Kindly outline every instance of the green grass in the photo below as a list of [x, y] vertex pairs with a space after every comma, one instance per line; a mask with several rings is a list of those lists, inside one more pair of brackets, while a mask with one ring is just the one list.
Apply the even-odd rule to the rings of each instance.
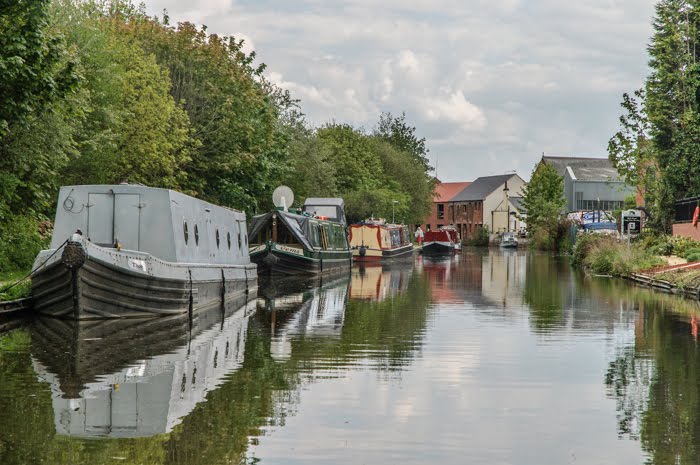
[[28, 279], [6, 291], [5, 289], [26, 276], [29, 272], [27, 269], [26, 271], [16, 272], [0, 273], [0, 301], [7, 301], [31, 296], [31, 281]]
[[664, 265], [666, 262], [639, 244], [630, 245], [615, 238], [601, 235], [585, 234], [578, 237], [574, 253], [573, 260], [575, 264], [581, 265], [585, 268], [595, 273], [617, 276], [627, 276], [638, 271]]

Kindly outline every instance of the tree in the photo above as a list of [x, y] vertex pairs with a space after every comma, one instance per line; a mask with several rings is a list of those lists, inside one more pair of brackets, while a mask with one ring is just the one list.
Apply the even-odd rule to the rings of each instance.
[[527, 216], [528, 232], [535, 240], [535, 246], [543, 248], [558, 248], [561, 231], [559, 219], [566, 203], [564, 195], [564, 181], [554, 167], [545, 163], [537, 164], [533, 171], [530, 182], [523, 189], [523, 206], [524, 212]]
[[0, 6], [0, 141], [5, 137], [13, 124], [23, 124], [29, 115], [39, 112], [46, 104], [62, 98], [76, 86], [79, 79], [74, 69], [74, 62], [69, 59], [61, 37], [48, 29], [47, 12], [49, 0], [25, 1], [3, 2]]
[[[288, 139], [281, 120], [281, 116], [288, 117], [296, 103], [287, 93], [281, 92], [263, 78], [264, 64], [254, 65], [256, 56], [254, 52], [248, 55], [242, 51], [243, 41], [231, 36], [208, 35], [205, 27], [199, 28], [191, 23], [185, 22], [173, 27], [143, 15], [132, 15], [122, 22], [119, 15], [113, 17], [125, 33], [136, 39], [147, 52], [154, 54], [158, 63], [168, 69], [172, 85], [170, 92], [175, 101], [186, 110], [193, 128], [193, 135], [201, 144], [184, 168], [189, 173], [186, 189], [215, 203], [255, 211], [261, 203], [267, 204], [271, 193], [288, 171]], [[288, 105], [284, 109], [276, 105]]]
[[386, 141], [398, 150], [407, 152], [413, 156], [422, 166], [426, 174], [434, 169], [429, 164], [428, 155], [429, 151], [426, 147], [425, 138], [420, 138], [415, 134], [416, 128], [408, 125], [405, 113], [395, 118], [391, 113], [387, 112], [380, 115], [378, 126], [374, 131], [374, 135]]
[[[645, 166], [658, 171], [656, 178], [656, 197], [659, 228], [668, 231], [672, 218], [672, 206], [675, 199], [700, 194], [700, 115], [698, 111], [700, 95], [700, 68], [698, 64], [698, 27], [699, 19], [696, 1], [676, 0], [662, 0], [656, 6], [656, 12], [653, 24], [654, 32], [649, 48], [651, 73], [646, 80], [643, 109], [649, 122], [649, 132], [653, 144], [654, 162]], [[643, 144], [637, 148], [643, 150], [642, 155], [647, 152]]]

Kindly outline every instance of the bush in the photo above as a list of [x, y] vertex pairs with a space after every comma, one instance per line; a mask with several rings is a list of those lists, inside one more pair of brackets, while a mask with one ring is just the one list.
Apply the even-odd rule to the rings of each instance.
[[689, 255], [700, 254], [700, 248], [693, 247], [695, 248], [691, 248], [685, 251], [683, 257], [687, 259]]
[[577, 239], [572, 258], [572, 262], [577, 265], [582, 266], [598, 274], [607, 274], [617, 276], [626, 276], [637, 271], [663, 265], [665, 261], [651, 253], [640, 244], [629, 245], [613, 237], [594, 234], [581, 234]]
[[530, 247], [539, 250], [543, 250], [556, 251], [562, 253], [567, 253], [571, 251], [572, 247], [571, 241], [569, 233], [572, 223], [564, 218], [556, 223], [547, 227], [534, 226], [529, 229], [530, 241]]
[[17, 216], [8, 221], [0, 227], [0, 272], [7, 272], [17, 270], [26, 270], [30, 269], [38, 252], [47, 245], [47, 240], [42, 237], [39, 231], [39, 223], [35, 220], [29, 217], [23, 216]]
[[700, 250], [697, 250], [699, 251], [692, 253], [688, 253], [690, 254], [686, 255], [686, 260], [687, 258], [688, 262], [695, 262], [700, 261]]
[[483, 226], [479, 226], [476, 230], [475, 235], [470, 239], [466, 241], [466, 244], [472, 246], [489, 246], [489, 233], [487, 229]]

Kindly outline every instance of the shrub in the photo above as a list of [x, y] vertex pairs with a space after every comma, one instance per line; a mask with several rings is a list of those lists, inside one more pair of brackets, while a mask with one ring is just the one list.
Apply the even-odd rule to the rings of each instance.
[[686, 255], [686, 260], [687, 258], [688, 262], [695, 262], [700, 261], [700, 250], [697, 250], [699, 251], [692, 253], [688, 253], [690, 254]]
[[562, 253], [567, 253], [571, 251], [572, 245], [570, 235], [571, 222], [565, 218], [552, 225], [546, 227], [534, 226], [529, 230], [530, 238], [530, 247], [534, 249], [556, 251]]
[[651, 253], [639, 244], [629, 245], [613, 237], [594, 234], [582, 234], [577, 239], [572, 259], [573, 263], [586, 268], [598, 274], [608, 274], [616, 276], [625, 276], [640, 270], [651, 268], [664, 264], [665, 262]]
[[700, 248], [691, 248], [686, 251], [684, 255], [684, 258], [689, 259], [689, 256], [694, 255], [700, 254]]
[[6, 272], [16, 270], [28, 270], [32, 265], [34, 259], [40, 250], [46, 246], [47, 240], [41, 237], [39, 230], [39, 225], [37, 221], [27, 216], [17, 216], [8, 221], [0, 227], [0, 271]]
[[466, 244], [472, 246], [488, 246], [489, 242], [489, 233], [487, 229], [483, 226], [479, 226], [476, 230], [475, 235], [470, 239], [466, 241]]

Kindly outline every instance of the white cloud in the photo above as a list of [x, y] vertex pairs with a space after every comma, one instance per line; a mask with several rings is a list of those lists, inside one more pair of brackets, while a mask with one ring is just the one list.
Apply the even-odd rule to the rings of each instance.
[[460, 125], [461, 129], [469, 131], [477, 131], [483, 129], [487, 124], [486, 117], [481, 109], [466, 99], [462, 91], [458, 90], [444, 97], [435, 99], [430, 102], [426, 102], [427, 108], [426, 115], [429, 120], [438, 121], [448, 121]]

